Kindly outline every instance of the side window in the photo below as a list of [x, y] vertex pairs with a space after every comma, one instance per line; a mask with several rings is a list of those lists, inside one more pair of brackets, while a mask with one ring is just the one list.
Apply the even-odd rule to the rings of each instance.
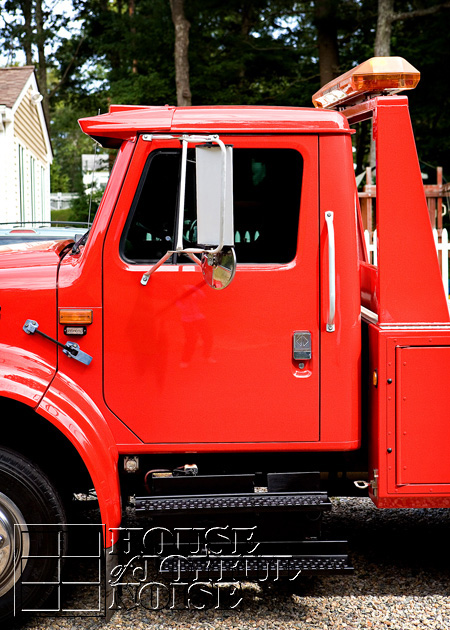
[[236, 257], [238, 262], [247, 263], [287, 263], [294, 259], [296, 252], [303, 165], [303, 158], [297, 151], [290, 149], [238, 149], [233, 152], [234, 170], [234, 216]]
[[[302, 155], [293, 149], [235, 149], [233, 153], [234, 191], [234, 218], [236, 254], [238, 263], [288, 263], [295, 257], [296, 252], [303, 165]], [[152, 152], [147, 160], [122, 238], [121, 247], [122, 255], [130, 262], [151, 262], [159, 260], [176, 242], [176, 219], [181, 150], [168, 150]], [[196, 245], [196, 228], [195, 209], [196, 201], [195, 178], [195, 152], [190, 150], [188, 154], [183, 238], [185, 247]], [[181, 256], [179, 261], [173, 257], [172, 262], [189, 262], [185, 256]]]
[[122, 236], [121, 247], [123, 256], [130, 261], [138, 262], [157, 261], [169, 250], [174, 248], [175, 215], [178, 196], [178, 186], [181, 152], [177, 151], [157, 151], [149, 155], [131, 208], [130, 216]]

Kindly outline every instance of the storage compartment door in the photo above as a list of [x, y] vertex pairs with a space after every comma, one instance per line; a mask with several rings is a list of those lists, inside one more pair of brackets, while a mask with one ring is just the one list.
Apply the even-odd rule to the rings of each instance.
[[450, 380], [450, 347], [397, 347], [396, 352], [396, 424], [397, 456], [396, 469], [398, 485], [419, 484], [450, 484], [450, 401], [448, 395]]

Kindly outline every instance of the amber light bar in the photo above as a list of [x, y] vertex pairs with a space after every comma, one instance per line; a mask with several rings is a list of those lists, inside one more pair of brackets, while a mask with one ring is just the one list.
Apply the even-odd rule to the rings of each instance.
[[60, 309], [59, 314], [59, 323], [61, 324], [84, 325], [91, 324], [93, 320], [93, 311], [90, 309]]
[[330, 82], [313, 95], [312, 100], [315, 107], [327, 109], [336, 109], [341, 107], [358, 103], [375, 94], [394, 94], [409, 89], [415, 89], [420, 79], [420, 73], [402, 57], [373, 57], [351, 70]]

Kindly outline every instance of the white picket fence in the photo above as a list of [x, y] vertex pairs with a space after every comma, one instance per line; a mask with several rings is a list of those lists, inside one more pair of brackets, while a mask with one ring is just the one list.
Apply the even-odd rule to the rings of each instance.
[[[443, 229], [440, 238], [436, 229], [433, 229], [433, 236], [439, 260], [441, 264], [441, 270], [443, 286], [447, 296], [449, 296], [449, 253], [450, 249], [448, 233], [447, 229]], [[364, 236], [370, 264], [377, 265], [377, 230], [374, 231], [371, 236], [368, 230], [364, 230]]]

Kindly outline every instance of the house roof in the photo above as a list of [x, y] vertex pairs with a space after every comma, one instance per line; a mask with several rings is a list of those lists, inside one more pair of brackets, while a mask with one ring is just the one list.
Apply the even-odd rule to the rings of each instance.
[[0, 68], [0, 104], [10, 108], [14, 106], [30, 76], [34, 71], [34, 66], [24, 66], [22, 67], [14, 67]]

